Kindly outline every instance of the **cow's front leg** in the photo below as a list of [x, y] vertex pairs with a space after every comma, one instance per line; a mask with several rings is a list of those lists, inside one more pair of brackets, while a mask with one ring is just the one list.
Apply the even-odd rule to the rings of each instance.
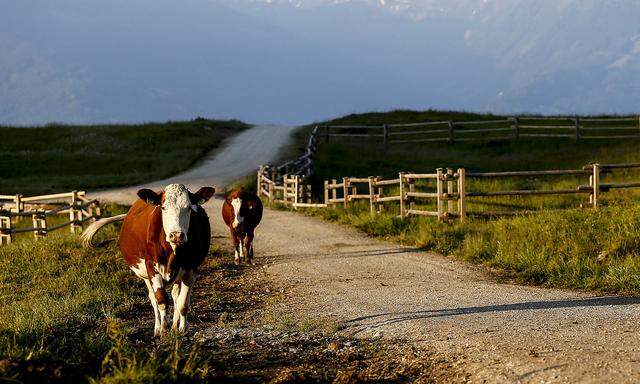
[[185, 274], [183, 278], [181, 283], [180, 290], [177, 307], [179, 310], [179, 321], [178, 332], [183, 334], [186, 330], [187, 324], [186, 316], [190, 307], [190, 298], [192, 289], [196, 279], [195, 274], [193, 270], [188, 270]]
[[234, 247], [235, 253], [234, 261], [235, 265], [239, 265], [240, 263], [241, 253], [240, 240], [234, 228], [231, 227], [230, 230], [232, 243]]
[[248, 264], [253, 265], [253, 234], [247, 233], [244, 239], [243, 240], [243, 244], [245, 257], [247, 260]]
[[160, 319], [159, 334], [162, 337], [166, 332], [166, 316], [167, 296], [165, 291], [163, 282], [162, 277], [158, 274], [154, 274], [151, 280], [151, 284], [157, 304]]
[[177, 330], [180, 312], [179, 309], [179, 295], [180, 291], [181, 281], [180, 280], [174, 282], [171, 293], [172, 296], [173, 306], [172, 331]]
[[160, 314], [159, 312], [155, 294], [153, 290], [152, 285], [149, 279], [144, 279], [148, 290], [148, 296], [153, 308], [154, 312], [155, 319], [154, 330], [154, 336], [159, 336], [161, 328], [160, 325], [161, 324], [160, 319]]

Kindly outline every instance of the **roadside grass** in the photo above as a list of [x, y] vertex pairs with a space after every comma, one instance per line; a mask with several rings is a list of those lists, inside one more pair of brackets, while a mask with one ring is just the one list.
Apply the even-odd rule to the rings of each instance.
[[0, 193], [5, 194], [19, 194], [30, 195], [73, 190], [111, 188], [165, 178], [189, 168], [207, 153], [218, 146], [224, 140], [249, 126], [239, 121], [221, 121], [197, 119], [185, 122], [151, 123], [139, 125], [107, 125], [85, 126], [50, 125], [34, 128], [0, 127], [0, 175]]
[[[187, 347], [175, 336], [159, 341], [152, 338], [152, 316], [145, 288], [138, 278], [132, 275], [122, 260], [115, 241], [100, 249], [83, 249], [78, 237], [63, 230], [52, 234], [41, 240], [25, 239], [0, 248], [0, 367], [0, 381], [37, 382], [84, 382], [89, 381], [103, 383], [146, 382], [173, 382], [196, 381], [207, 375], [207, 365], [196, 347]], [[97, 241], [117, 238], [119, 226], [107, 226], [100, 232]], [[122, 213], [127, 208], [119, 206], [105, 206], [106, 215]], [[219, 256], [220, 250], [212, 247], [210, 258]]]
[[355, 227], [369, 235], [416, 247], [426, 251], [432, 251], [485, 265], [501, 276], [523, 283], [553, 287], [591, 290], [620, 294], [640, 294], [640, 208], [636, 205], [619, 205], [596, 210], [543, 211], [534, 214], [498, 219], [471, 219], [464, 222], [441, 223], [431, 218], [416, 217], [402, 220], [394, 213], [371, 215], [367, 205], [356, 204], [346, 212], [342, 209], [306, 210], [307, 214], [318, 216], [326, 220]]
[[225, 187], [225, 194], [236, 189], [242, 188], [248, 191], [255, 193], [257, 188], [257, 180], [256, 173], [251, 173], [233, 182]]
[[[423, 217], [399, 219], [397, 204], [385, 204], [383, 214], [371, 216], [368, 203], [353, 203], [346, 211], [342, 208], [305, 211], [327, 220], [356, 227], [368, 234], [485, 265], [499, 274], [523, 283], [557, 287], [583, 289], [623, 294], [640, 294], [640, 243], [637, 239], [640, 231], [640, 208], [637, 204], [640, 190], [616, 190], [601, 194], [602, 209], [596, 210], [580, 208], [589, 206], [587, 193], [578, 195], [474, 198], [467, 199], [468, 212], [533, 210], [538, 212], [496, 219], [469, 218], [464, 224], [454, 220], [448, 223], [441, 223], [433, 218]], [[322, 196], [322, 181], [346, 177], [381, 176], [387, 178], [397, 178], [399, 172], [433, 173], [438, 167], [465, 168], [469, 171], [496, 171], [576, 169], [593, 162], [606, 163], [639, 162], [638, 140], [620, 140], [576, 141], [569, 139], [539, 139], [535, 140], [404, 144], [387, 146], [368, 140], [344, 140], [321, 142], [314, 160], [314, 196]], [[393, 112], [351, 115], [327, 122], [333, 124], [360, 124], [407, 123], [425, 121], [494, 119], [500, 116], [442, 111], [391, 111]], [[571, 189], [588, 184], [588, 176], [573, 176], [523, 177], [504, 179], [467, 179], [467, 191], [535, 189]], [[640, 181], [640, 172], [632, 169], [602, 175], [602, 182]], [[420, 182], [415, 186], [418, 191], [435, 192], [435, 182]], [[417, 202], [416, 208], [435, 210], [435, 202]], [[301, 144], [307, 135], [308, 128], [299, 131], [296, 137]], [[397, 194], [397, 190], [387, 189], [388, 194]]]

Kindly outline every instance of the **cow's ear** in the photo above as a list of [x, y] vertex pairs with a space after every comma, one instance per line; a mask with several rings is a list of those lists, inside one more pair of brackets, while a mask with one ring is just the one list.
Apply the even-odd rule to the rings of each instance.
[[162, 195], [149, 189], [140, 189], [137, 193], [138, 197], [149, 204], [156, 205], [161, 205]]
[[191, 203], [200, 205], [205, 203], [213, 196], [215, 192], [215, 188], [211, 187], [202, 187], [195, 193], [191, 194], [190, 199], [191, 197]]

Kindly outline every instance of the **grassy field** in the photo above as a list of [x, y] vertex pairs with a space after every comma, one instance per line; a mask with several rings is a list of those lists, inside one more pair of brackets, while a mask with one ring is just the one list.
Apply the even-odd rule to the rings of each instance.
[[[640, 209], [636, 206], [640, 194], [635, 190], [620, 190], [603, 194], [603, 208], [597, 211], [579, 208], [581, 204], [588, 206], [588, 195], [476, 198], [469, 199], [467, 206], [470, 211], [539, 210], [536, 214], [498, 219], [471, 218], [464, 223], [439, 223], [433, 218], [397, 219], [398, 209], [392, 204], [386, 205], [384, 215], [370, 216], [367, 204], [355, 204], [346, 212], [341, 208], [334, 210], [319, 210], [313, 213], [326, 219], [355, 226], [369, 234], [484, 264], [502, 274], [523, 282], [559, 287], [589, 289], [628, 294], [640, 294], [640, 244], [637, 240], [640, 227]], [[590, 163], [640, 162], [637, 140], [576, 141], [568, 139], [492, 141], [470, 143], [424, 143], [386, 146], [366, 140], [336, 140], [320, 144], [314, 163], [314, 184], [317, 192], [323, 180], [333, 178], [378, 176], [396, 178], [399, 171], [433, 173], [437, 167], [465, 168], [471, 171], [494, 171], [576, 169]], [[562, 177], [526, 177], [492, 180], [468, 180], [467, 191], [574, 188], [589, 183], [585, 175]], [[337, 124], [363, 124], [406, 123], [422, 121], [495, 119], [493, 115], [475, 115], [466, 113], [397, 111], [348, 116], [331, 122]], [[626, 171], [603, 176], [603, 182], [640, 180], [638, 171]], [[435, 185], [423, 182], [416, 189], [435, 193]], [[417, 206], [436, 209], [434, 202]], [[301, 143], [305, 134], [302, 130], [297, 137]]]
[[[79, 238], [66, 231], [52, 233], [41, 241], [25, 239], [0, 249], [0, 382], [84, 382], [88, 381], [109, 383], [126, 382], [174, 382], [195, 381], [203, 374], [205, 366], [197, 366], [197, 354], [193, 351], [185, 351], [178, 338], [170, 337], [161, 341], [151, 340], [152, 318], [144, 285], [126, 267], [115, 242], [102, 249], [85, 249], [80, 246]], [[117, 238], [118, 226], [107, 226], [100, 234], [101, 240]], [[105, 209], [106, 216], [126, 211], [125, 207], [109, 206]], [[210, 258], [219, 257], [220, 251], [213, 247]]]
[[215, 148], [226, 138], [249, 126], [239, 121], [218, 121], [197, 119], [189, 122], [152, 123], [140, 125], [68, 126], [51, 125], [35, 128], [0, 127], [0, 194], [18, 194], [29, 195], [64, 191], [109, 188], [140, 183], [167, 177], [189, 168], [209, 151]]

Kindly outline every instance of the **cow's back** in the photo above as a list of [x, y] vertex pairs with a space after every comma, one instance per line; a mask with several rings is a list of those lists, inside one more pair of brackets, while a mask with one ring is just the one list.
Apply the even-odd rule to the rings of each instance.
[[141, 200], [137, 200], [128, 211], [121, 230], [119, 241], [121, 251], [126, 261], [129, 265], [137, 265], [140, 259], [144, 258], [148, 253], [148, 243], [152, 235], [150, 232], [157, 232], [162, 230], [161, 221], [155, 224], [160, 228], [153, 228], [152, 224], [154, 217], [160, 214], [158, 207], [147, 203]]
[[228, 200], [229, 199], [225, 199], [225, 200], [222, 207], [222, 216], [223, 220], [227, 226], [231, 226], [232, 223], [234, 219], [234, 211], [232, 206]]

